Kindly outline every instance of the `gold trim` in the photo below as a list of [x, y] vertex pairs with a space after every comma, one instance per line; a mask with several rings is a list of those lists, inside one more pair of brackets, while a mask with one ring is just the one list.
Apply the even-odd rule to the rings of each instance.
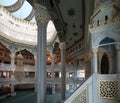
[[[90, 29], [90, 32], [95, 32], [99, 30], [99, 31], [106, 30], [113, 30], [113, 26], [114, 27], [118, 26], [116, 27], [120, 26], [120, 24], [116, 23], [118, 24], [114, 23], [110, 23], [112, 24], [109, 24], [109, 27], [108, 25], [100, 26], [97, 27], [96, 25], [95, 27]], [[114, 21], [117, 22], [119, 21]]]
[[91, 19], [95, 18], [99, 13], [109, 9], [112, 8], [113, 8], [118, 11], [119, 11], [118, 7], [115, 5], [110, 5], [105, 7], [104, 7], [100, 9], [96, 12], [92, 15], [94, 16], [91, 16]]
[[118, 11], [120, 10], [116, 7], [118, 6], [112, 5], [108, 5], [110, 6], [107, 6], [101, 9], [101, 11], [104, 11], [108, 9], [113, 8]]

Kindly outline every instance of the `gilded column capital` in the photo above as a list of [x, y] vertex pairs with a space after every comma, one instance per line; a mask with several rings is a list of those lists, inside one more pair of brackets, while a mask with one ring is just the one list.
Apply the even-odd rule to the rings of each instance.
[[47, 8], [44, 6], [36, 3], [34, 4], [35, 16], [37, 23], [42, 22], [47, 23], [50, 19], [50, 17], [47, 11]]
[[113, 53], [108, 53], [108, 57], [111, 58], [113, 57]]
[[66, 43], [65, 42], [61, 42], [59, 46], [60, 48], [60, 50], [65, 50], [66, 48]]
[[95, 54], [97, 54], [98, 48], [92, 48], [92, 52]]
[[91, 57], [88, 55], [87, 54], [84, 58], [84, 62], [85, 61], [87, 62], [91, 60]]
[[120, 44], [117, 44], [115, 47], [117, 51], [120, 51]]

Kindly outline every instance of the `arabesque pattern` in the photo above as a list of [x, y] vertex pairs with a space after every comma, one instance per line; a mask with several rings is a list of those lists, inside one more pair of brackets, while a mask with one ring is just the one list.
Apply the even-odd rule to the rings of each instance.
[[111, 80], [107, 79], [109, 80], [103, 79], [105, 80], [99, 80], [99, 97], [105, 99], [113, 99], [120, 100], [120, 80], [115, 79]]
[[71, 103], [88, 103], [88, 88], [86, 86], [81, 92]]

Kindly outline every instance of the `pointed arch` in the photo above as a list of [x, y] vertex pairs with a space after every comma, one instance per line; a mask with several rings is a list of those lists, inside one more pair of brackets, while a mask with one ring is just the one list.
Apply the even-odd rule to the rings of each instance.
[[35, 61], [34, 56], [29, 50], [25, 49], [21, 50], [17, 52], [16, 53], [17, 56], [19, 53], [20, 52], [24, 59], [23, 60], [23, 64], [25, 65], [29, 65], [34, 66], [35, 65]]
[[109, 72], [109, 63], [108, 56], [105, 52], [102, 57], [101, 64], [101, 74], [108, 74]]

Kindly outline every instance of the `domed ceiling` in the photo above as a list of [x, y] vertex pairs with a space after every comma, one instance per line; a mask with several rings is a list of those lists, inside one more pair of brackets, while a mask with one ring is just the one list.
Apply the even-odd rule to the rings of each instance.
[[[87, 41], [88, 31], [88, 24], [90, 21], [90, 17], [93, 11], [94, 5], [94, 0], [57, 0], [0, 0], [0, 4], [2, 5], [15, 16], [18, 18], [20, 18], [24, 19], [28, 21], [35, 22], [34, 11], [32, 7], [31, 7], [29, 3], [31, 3], [31, 5], [35, 2], [33, 1], [38, 1], [38, 3], [46, 5], [49, 13], [54, 23], [55, 27], [52, 28], [54, 32], [56, 30], [53, 28], [56, 28], [58, 37], [59, 37], [59, 41], [61, 42], [65, 41], [67, 45], [66, 46], [67, 49], [71, 48], [77, 44], [82, 43], [80, 44], [85, 46], [85, 45]], [[51, 32], [52, 30], [50, 25], [50, 29], [47, 29], [47, 34], [48, 32], [51, 33], [46, 35], [50, 35], [46, 37], [52, 37], [52, 34], [55, 34]]]
[[[36, 23], [34, 12], [34, 11], [31, 5], [25, 0], [0, 0], [0, 5], [4, 6], [10, 13], [11, 11], [11, 14], [15, 16], [17, 18], [29, 21], [33, 23]], [[47, 42], [52, 42], [56, 36], [56, 32], [57, 33], [54, 25], [52, 21], [49, 21], [47, 28]]]
[[14, 16], [18, 18], [27, 20], [32, 22], [36, 22], [35, 21], [34, 11], [31, 5], [25, 0], [8, 0], [10, 1], [6, 0], [0, 0], [0, 4], [4, 6], [6, 9], [7, 7], [7, 10], [11, 12]]

